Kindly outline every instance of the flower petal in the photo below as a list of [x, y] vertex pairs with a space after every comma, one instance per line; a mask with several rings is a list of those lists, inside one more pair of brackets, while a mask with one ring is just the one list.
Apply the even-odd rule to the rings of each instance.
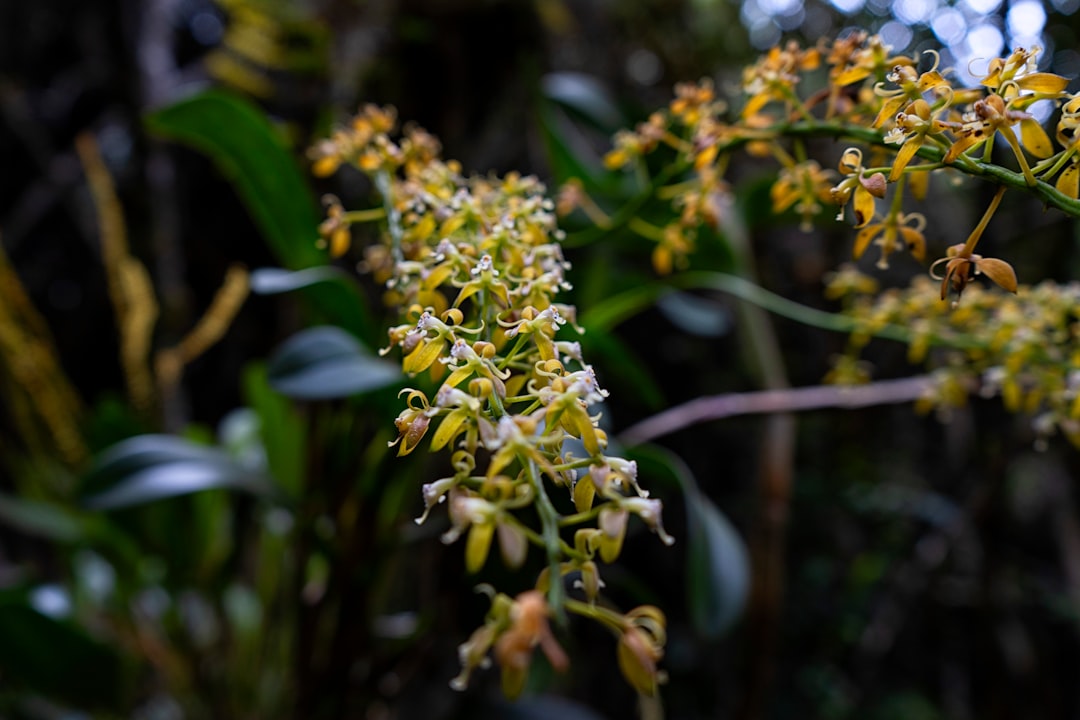
[[1072, 198], [1076, 199], [1080, 193], [1080, 164], [1074, 161], [1067, 166], [1061, 173], [1056, 182], [1056, 188], [1064, 194]]
[[1016, 81], [1020, 89], [1043, 93], [1058, 93], [1064, 91], [1070, 81], [1066, 78], [1052, 73], [1041, 72], [1029, 74]]
[[859, 259], [865, 252], [873, 238], [882, 230], [882, 224], [874, 224], [865, 227], [857, 234], [852, 253], [853, 259]]
[[926, 249], [926, 243], [924, 235], [913, 227], [900, 226], [899, 230], [905, 244], [913, 258], [920, 262], [925, 261]]
[[898, 152], [889, 176], [889, 181], [894, 182], [899, 179], [904, 170], [923, 143], [925, 136], [921, 134], [915, 134], [905, 142]]
[[1053, 153], [1053, 147], [1047, 134], [1041, 125], [1034, 119], [1025, 119], [1020, 122], [1022, 144], [1027, 151], [1036, 157], [1042, 159], [1049, 158]]
[[983, 258], [977, 262], [976, 268], [980, 272], [984, 274], [1002, 288], [1010, 292], [1016, 293], [1018, 285], [1017, 278], [1014, 270], [1010, 264], [999, 259], [991, 258]]
[[853, 203], [853, 207], [855, 216], [855, 227], [860, 228], [866, 226], [871, 220], [875, 213], [875, 205], [874, 198], [866, 188], [861, 185], [855, 188]]

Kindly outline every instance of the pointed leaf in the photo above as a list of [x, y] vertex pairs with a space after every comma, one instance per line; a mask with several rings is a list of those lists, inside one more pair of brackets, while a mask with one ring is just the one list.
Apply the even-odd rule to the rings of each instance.
[[[153, 133], [188, 145], [206, 154], [233, 185], [265, 240], [281, 263], [294, 270], [326, 264], [326, 252], [316, 246], [318, 224], [322, 219], [305, 176], [283, 137], [261, 110], [241, 96], [216, 88], [193, 95], [156, 111], [146, 117], [146, 124]], [[373, 337], [374, 329], [363, 296], [348, 284], [315, 285], [305, 292], [323, 316], [363, 337]]]
[[719, 636], [737, 620], [741, 613], [749, 593], [750, 577], [748, 554], [744, 543], [728, 520], [714, 504], [695, 488], [685, 493], [689, 529], [688, 576], [690, 615], [695, 627], [705, 637], [714, 638]]
[[307, 430], [291, 401], [271, 389], [264, 364], [254, 364], [245, 370], [243, 381], [245, 402], [254, 410], [259, 419], [259, 431], [266, 454], [269, 471], [279, 486], [295, 497], [301, 490], [305, 469]]
[[542, 89], [545, 97], [576, 112], [606, 134], [612, 134], [616, 130], [625, 125], [625, 119], [605, 86], [595, 77], [584, 73], [574, 72], [553, 72], [542, 77]]
[[27, 535], [43, 538], [58, 543], [71, 543], [85, 539], [87, 532], [86, 519], [69, 508], [49, 503], [29, 500], [23, 498], [0, 495], [0, 527], [8, 527]]
[[311, 400], [341, 398], [386, 387], [399, 381], [401, 373], [397, 366], [373, 356], [353, 337], [342, 329], [330, 326], [319, 326], [301, 332], [289, 339], [276, 351], [267, 364], [268, 383], [279, 392], [294, 399]]
[[[117, 649], [96, 640], [71, 622], [52, 618], [37, 611], [29, 603], [24, 592], [7, 590], [0, 593], [0, 671], [5, 690], [21, 688], [53, 700], [87, 709], [108, 707], [119, 713], [124, 696], [133, 688], [133, 666]], [[110, 717], [114, 713], [101, 713]]]
[[272, 488], [263, 474], [245, 467], [219, 449], [196, 444], [183, 438], [165, 435], [143, 435], [130, 438], [109, 448], [99, 456], [83, 481], [82, 490], [85, 506], [94, 509], [116, 509], [211, 489], [237, 489], [257, 493], [268, 493]]
[[252, 271], [250, 275], [250, 286], [253, 293], [265, 295], [270, 295], [283, 293], [309, 287], [316, 284], [325, 282], [350, 283], [349, 277], [338, 268], [331, 266], [318, 266], [296, 271], [292, 271], [281, 268], [260, 268]]
[[726, 307], [714, 299], [704, 298], [688, 293], [676, 291], [661, 296], [657, 302], [658, 308], [670, 322], [684, 332], [703, 337], [721, 337], [731, 332], [733, 322]]

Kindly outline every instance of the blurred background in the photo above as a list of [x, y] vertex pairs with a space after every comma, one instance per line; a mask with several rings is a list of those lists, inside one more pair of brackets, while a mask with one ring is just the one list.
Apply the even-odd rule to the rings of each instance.
[[[399, 406], [392, 386], [349, 399], [289, 401], [271, 389], [276, 348], [306, 326], [333, 322], [373, 348], [385, 343], [378, 288], [362, 277], [338, 295], [238, 291], [240, 268], [311, 265], [322, 194], [335, 193], [351, 210], [372, 206], [371, 189], [357, 172], [312, 180], [304, 150], [364, 103], [393, 104], [401, 118], [431, 130], [469, 173], [535, 172], [552, 188], [583, 170], [597, 172], [611, 135], [668, 103], [674, 82], [709, 77], [735, 98], [743, 64], [789, 37], [809, 44], [859, 27], [878, 33], [899, 53], [939, 50], [942, 64], [968, 80], [1013, 46], [1042, 46], [1041, 69], [1080, 76], [1078, 0], [834, 0], [574, 0], [144, 0], [0, 2], [0, 716], [14, 718], [510, 718], [634, 716], [638, 702], [615, 668], [613, 638], [585, 624], [563, 634], [574, 665], [564, 678], [538, 666], [523, 700], [511, 707], [499, 699], [497, 673], [479, 672], [466, 693], [450, 691], [459, 645], [482, 621], [487, 601], [471, 589], [485, 579], [512, 593], [530, 585], [491, 563], [482, 577], [464, 577], [460, 548], [439, 543], [444, 517], [417, 529], [421, 483], [446, 474], [446, 457], [384, 457]], [[665, 708], [669, 718], [1080, 718], [1080, 522], [1074, 483], [1080, 463], [1065, 441], [1036, 449], [1029, 417], [1008, 415], [996, 400], [975, 399], [946, 418], [919, 416], [910, 405], [705, 423], [640, 450], [643, 483], [664, 500], [674, 549], [644, 531], [629, 538], [621, 562], [606, 575], [610, 597], [622, 608], [654, 602], [669, 614]], [[615, 430], [697, 395], [758, 389], [762, 374], [745, 352], [745, 317], [731, 299], [700, 293], [670, 296], [622, 325], [590, 334], [586, 349], [612, 399], [604, 414]], [[822, 277], [850, 256], [851, 229], [834, 223], [808, 234], [768, 209], [773, 166], [743, 159], [730, 170], [751, 264], [764, 287], [808, 305], [834, 310], [822, 297]], [[1009, 198], [986, 239], [1027, 278], [1073, 279], [1080, 271], [1075, 227], [1031, 202]], [[622, 233], [569, 244], [573, 301], [583, 310], [637, 284], [653, 282], [648, 243]], [[760, 315], [777, 342], [787, 383], [817, 385], [846, 339]], [[931, 256], [968, 232], [990, 196], [974, 183], [927, 203]], [[690, 477], [714, 507], [704, 561], [687, 517]], [[691, 259], [694, 268], [729, 271], [739, 263], [731, 238], [713, 238]], [[285, 248], [273, 239], [277, 211], [310, 228], [310, 249]], [[876, 378], [910, 375], [903, 346], [873, 347]], [[194, 115], [184, 101], [210, 88], [228, 113]], [[228, 329], [193, 352], [192, 332], [207, 316]], [[140, 391], [136, 360], [152, 356], [158, 392]], [[600, 177], [609, 211], [625, 198], [618, 175]], [[884, 282], [898, 285], [924, 269], [898, 261]], [[259, 135], [291, 159], [283, 169], [260, 154]], [[338, 266], [351, 277], [374, 228]], [[840, 149], [826, 142], [813, 149], [824, 166], [834, 166]], [[274, 202], [277, 181], [293, 191], [287, 209]], [[137, 473], [152, 491], [123, 495]]]

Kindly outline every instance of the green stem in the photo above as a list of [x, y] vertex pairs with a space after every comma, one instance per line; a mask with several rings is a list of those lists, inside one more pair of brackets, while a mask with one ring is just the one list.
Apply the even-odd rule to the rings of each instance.
[[560, 526], [565, 527], [589, 522], [599, 516], [600, 511], [605, 505], [599, 505], [587, 511], [561, 517], [559, 521]]
[[401, 215], [394, 204], [393, 197], [392, 178], [387, 170], [380, 170], [374, 174], [374, 181], [376, 188], [383, 200], [384, 210], [391, 239], [391, 253], [396, 264], [403, 261], [402, 245], [403, 241], [403, 230], [401, 224]]
[[567, 598], [565, 602], [565, 609], [578, 615], [598, 621], [605, 625], [618, 634], [623, 633], [625, 621], [622, 615], [601, 606]]
[[629, 229], [647, 239], [657, 242], [664, 242], [664, 237], [663, 230], [642, 219], [637, 217], [629, 218], [627, 225]]
[[565, 623], [565, 593], [559, 570], [560, 561], [563, 555], [562, 541], [559, 532], [559, 515], [547, 493], [546, 488], [533, 460], [527, 457], [520, 457], [527, 476], [536, 498], [536, 505], [542, 528], [542, 539], [546, 552], [550, 578], [548, 593], [548, 603], [560, 623]]
[[[994, 164], [981, 161], [966, 155], [961, 155], [949, 166], [968, 175], [995, 181], [1000, 184], [1034, 193], [1048, 206], [1056, 208], [1073, 217], [1080, 217], [1080, 200], [1067, 196], [1050, 184], [1038, 180], [1030, 186], [1022, 172], [1016, 172]], [[774, 126], [770, 131], [775, 136], [785, 136], [795, 138], [824, 138], [849, 139], [888, 149], [893, 147], [884, 143], [882, 132], [867, 128], [818, 121], [814, 123], [793, 123]], [[935, 163], [942, 163], [946, 150], [925, 144], [916, 152], [918, 156]], [[749, 138], [733, 140], [721, 146], [720, 152], [734, 149], [748, 142]]]
[[368, 222], [381, 219], [386, 216], [385, 208], [371, 208], [364, 210], [346, 211], [342, 217], [346, 221], [352, 223]]

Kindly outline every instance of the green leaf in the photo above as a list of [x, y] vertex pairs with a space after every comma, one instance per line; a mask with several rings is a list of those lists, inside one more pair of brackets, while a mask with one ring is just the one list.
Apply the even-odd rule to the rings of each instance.
[[672, 288], [657, 282], [639, 285], [609, 297], [600, 303], [592, 304], [580, 317], [579, 322], [589, 332], [606, 332], [639, 313], [651, 307], [665, 294], [672, 292]]
[[572, 72], [554, 72], [543, 76], [541, 85], [543, 93], [546, 98], [574, 111], [603, 133], [610, 135], [627, 124], [626, 119], [605, 87], [596, 77], [584, 73]]
[[31, 607], [24, 591], [8, 590], [0, 592], [0, 673], [5, 688], [22, 688], [50, 699], [87, 709], [110, 707], [117, 711], [131, 684], [130, 666], [116, 649], [95, 640], [73, 624], [44, 615]]
[[659, 296], [656, 303], [659, 310], [670, 322], [685, 333], [702, 337], [720, 337], [730, 332], [734, 321], [725, 307], [712, 299], [699, 297], [688, 293], [676, 291]]
[[539, 124], [555, 184], [560, 185], [573, 178], [579, 179], [588, 192], [605, 191], [618, 182], [614, 179], [605, 181], [605, 171], [600, 159], [591, 149], [589, 144], [579, 137], [575, 140], [576, 129], [562, 110], [547, 102], [546, 106], [542, 105], [538, 113]]
[[401, 379], [401, 371], [396, 365], [373, 356], [354, 338], [335, 327], [321, 326], [302, 331], [285, 342], [272, 356], [267, 366], [267, 375], [270, 386], [282, 394], [296, 399], [311, 400], [342, 398], [392, 385]]
[[266, 366], [260, 363], [248, 366], [243, 375], [244, 397], [259, 419], [259, 431], [265, 451], [269, 472], [281, 488], [292, 497], [298, 497], [303, 486], [307, 439], [307, 429], [290, 401], [272, 389], [269, 383]]
[[[326, 265], [326, 253], [316, 247], [317, 231], [321, 218], [309, 187], [283, 137], [258, 108], [244, 98], [219, 89], [199, 93], [149, 114], [146, 118], [147, 128], [156, 134], [188, 145], [208, 155], [233, 185], [271, 249], [282, 264], [293, 270]], [[362, 295], [348, 285], [334, 283], [313, 285], [305, 292], [319, 311], [333, 322], [362, 337], [373, 338], [373, 327]]]
[[100, 510], [126, 507], [211, 489], [235, 489], [264, 494], [270, 491], [271, 487], [262, 473], [242, 465], [221, 450], [196, 444], [182, 438], [164, 435], [143, 435], [131, 438], [111, 447], [99, 456], [84, 480], [82, 493], [85, 507]]
[[[588, 357], [604, 361], [599, 366], [603, 368], [603, 376], [612, 378], [624, 387], [632, 387], [639, 400], [649, 409], [656, 410], [666, 405], [663, 392], [650, 371], [629, 345], [623, 342], [615, 335], [610, 333], [590, 331], [583, 335], [581, 341]], [[605, 381], [605, 385], [613, 384]]]
[[677, 455], [659, 446], [647, 445], [633, 448], [629, 454], [641, 464], [643, 472], [652, 478], [661, 473], [673, 477], [683, 491], [688, 522], [687, 565], [684, 575], [687, 579], [687, 599], [690, 618], [696, 632], [707, 638], [717, 638], [739, 618], [746, 603], [750, 587], [750, 566], [746, 546], [730, 522], [711, 500], [702, 493], [688, 467]]
[[750, 585], [749, 559], [745, 545], [732, 525], [715, 504], [701, 493], [695, 484], [684, 486], [689, 530], [689, 544], [687, 564], [688, 598], [691, 619], [698, 633], [708, 638], [718, 638], [738, 619], [745, 605]]
[[70, 509], [48, 503], [0, 495], [0, 526], [6, 526], [27, 535], [38, 537], [61, 543], [74, 543], [84, 538], [88, 530], [86, 519]]

